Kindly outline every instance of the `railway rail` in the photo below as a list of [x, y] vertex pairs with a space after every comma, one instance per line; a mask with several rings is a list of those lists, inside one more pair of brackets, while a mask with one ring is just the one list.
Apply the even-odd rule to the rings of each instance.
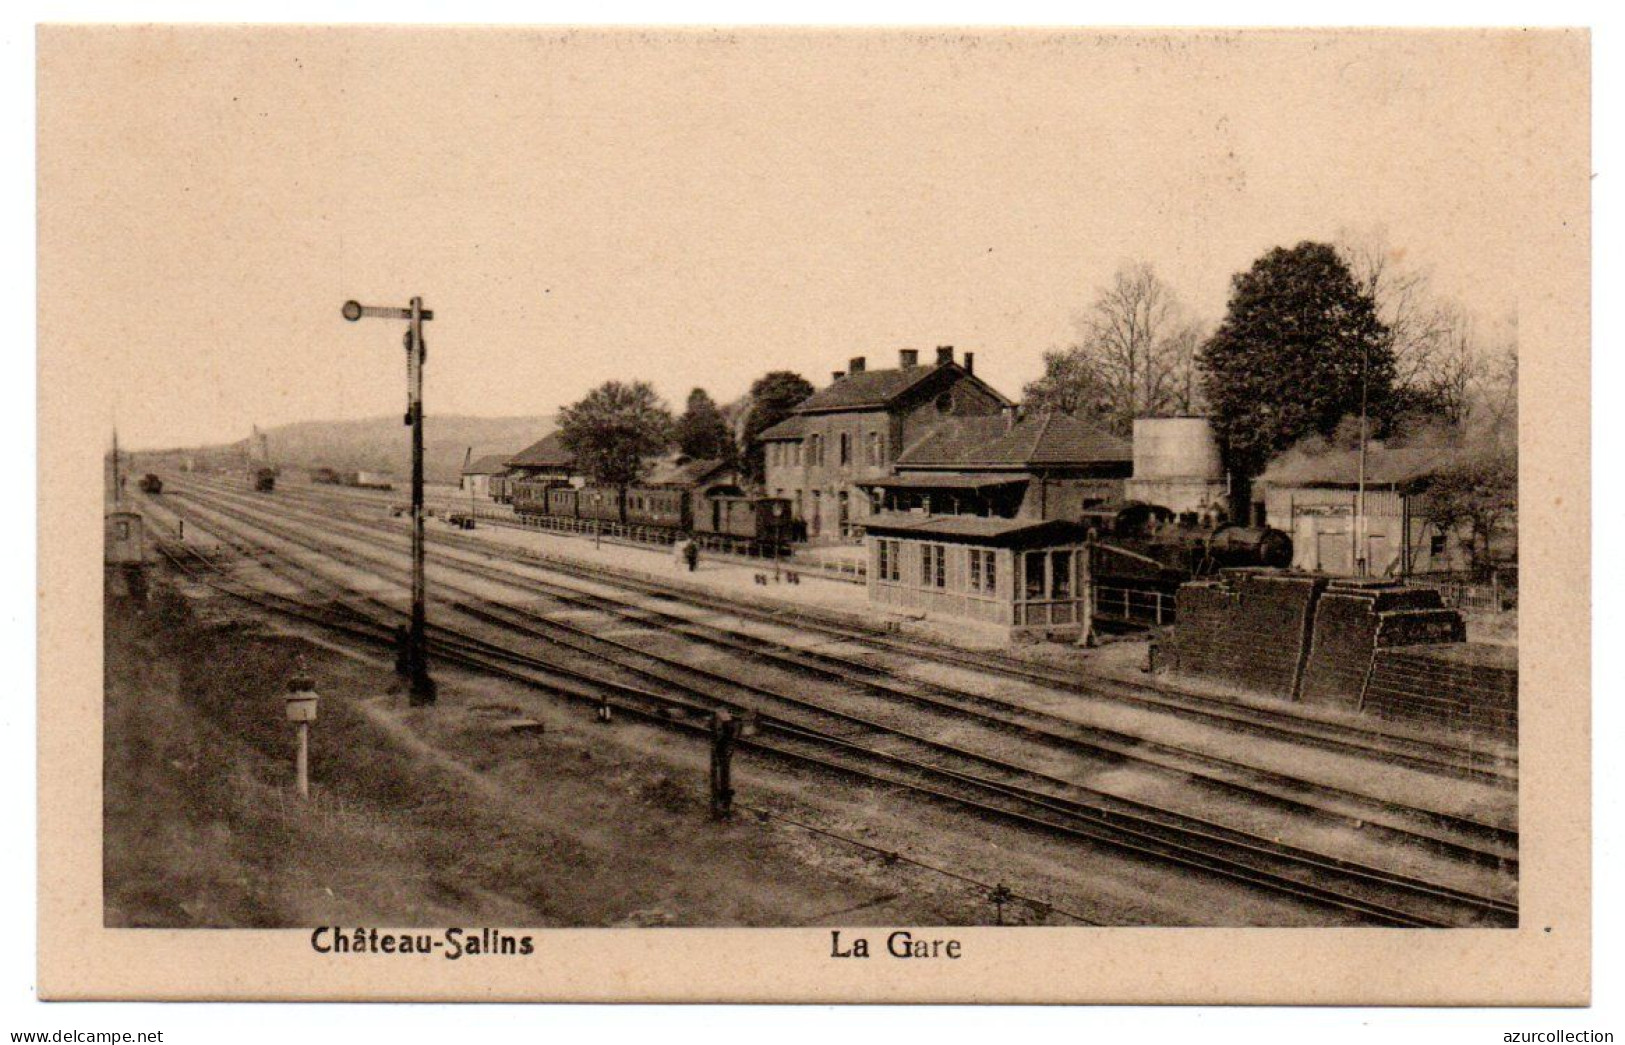
[[[1054, 828], [1189, 866], [1199, 866], [1281, 892], [1308, 897], [1391, 924], [1503, 924], [1517, 915], [1512, 904], [1265, 840], [1219, 825], [1083, 788], [1079, 785], [855, 715], [822, 707], [682, 665], [656, 665], [648, 653], [621, 648], [615, 668], [621, 679], [594, 677], [593, 682], [667, 694], [677, 688], [693, 704], [763, 711], [781, 750], [800, 744], [818, 748], [798, 751], [803, 761], [846, 762], [856, 759], [883, 764], [893, 783]], [[477, 596], [452, 603], [459, 613], [562, 648], [556, 621], [543, 630], [508, 607], [493, 607], [489, 600]], [[203, 508], [282, 540], [331, 556], [335, 549], [218, 501]], [[596, 663], [610, 660], [603, 638], [577, 634], [575, 651]], [[872, 743], [877, 737], [913, 752], [877, 751], [854, 737]], [[499, 655], [537, 661], [529, 654], [509, 650]], [[561, 670], [557, 655], [545, 662], [549, 671]], [[1367, 895], [1348, 895], [1347, 886], [1351, 881]], [[481, 656], [497, 656], [482, 639]], [[718, 690], [737, 694], [731, 701], [716, 696]], [[450, 634], [437, 634], [437, 641], [460, 641]], [[774, 711], [763, 709], [768, 699], [778, 702]], [[753, 703], [739, 698], [748, 691]]]

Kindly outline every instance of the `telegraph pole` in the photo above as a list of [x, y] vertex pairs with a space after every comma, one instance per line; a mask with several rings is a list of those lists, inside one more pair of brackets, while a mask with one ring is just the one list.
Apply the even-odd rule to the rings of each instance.
[[433, 319], [433, 313], [423, 308], [421, 297], [414, 297], [407, 308], [364, 306], [353, 300], [345, 303], [341, 312], [345, 319], [353, 322], [365, 317], [404, 320], [409, 324], [403, 338], [406, 352], [408, 397], [405, 424], [412, 428], [412, 609], [403, 666], [409, 681], [411, 705], [418, 706], [434, 704], [437, 689], [429, 674], [427, 650], [425, 560], [422, 386], [426, 350], [421, 323]]
[[1362, 347], [1359, 452], [1357, 494], [1354, 524], [1355, 562], [1357, 576], [1364, 577], [1368, 575], [1366, 525], [1366, 494], [1368, 439], [1367, 427], [1368, 419], [1368, 382], [1369, 344]]

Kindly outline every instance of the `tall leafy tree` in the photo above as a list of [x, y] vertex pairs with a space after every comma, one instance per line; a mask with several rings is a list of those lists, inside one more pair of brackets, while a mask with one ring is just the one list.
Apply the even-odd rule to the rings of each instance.
[[1363, 388], [1373, 433], [1382, 433], [1393, 411], [1394, 362], [1387, 330], [1379, 320], [1371, 297], [1360, 289], [1332, 245], [1304, 241], [1293, 248], [1275, 248], [1233, 277], [1227, 315], [1197, 357], [1205, 396], [1229, 467], [1243, 490], [1273, 457], [1311, 434], [1329, 439], [1345, 417], [1360, 414]]
[[696, 388], [689, 393], [684, 414], [678, 419], [676, 437], [681, 452], [691, 458], [733, 460], [735, 456], [735, 446], [730, 429], [719, 407], [704, 389]]
[[578, 466], [596, 484], [623, 486], [638, 482], [643, 476], [645, 458], [667, 451], [675, 425], [671, 413], [650, 384], [645, 382], [625, 383], [611, 380], [595, 389], [578, 402], [562, 409], [559, 416], [560, 437], [565, 448], [575, 455]]
[[815, 392], [813, 385], [800, 375], [790, 371], [772, 371], [757, 379], [751, 386], [748, 406], [742, 434], [744, 472], [754, 481], [760, 482], [765, 473], [764, 448], [756, 439], [760, 434], [789, 416], [793, 408]]

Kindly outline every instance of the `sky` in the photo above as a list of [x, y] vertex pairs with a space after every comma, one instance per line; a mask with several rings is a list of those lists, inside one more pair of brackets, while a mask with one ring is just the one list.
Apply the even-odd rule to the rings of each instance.
[[1508, 216], [1508, 194], [1526, 191], [1521, 100], [1533, 89], [1516, 34], [1161, 34], [708, 32], [130, 28], [46, 31], [40, 42], [40, 316], [42, 345], [71, 349], [76, 386], [134, 448], [236, 440], [253, 425], [398, 414], [405, 400], [399, 323], [340, 318], [344, 300], [396, 306], [419, 294], [436, 317], [428, 326], [427, 411], [491, 416], [552, 413], [607, 379], [648, 379], [675, 409], [697, 385], [725, 403], [767, 370], [794, 369], [821, 385], [853, 356], [893, 366], [900, 348], [973, 350], [978, 375], [1015, 397], [1121, 263], [1150, 261], [1196, 317], [1221, 317], [1231, 276], [1271, 247], [1380, 228], [1401, 264], [1429, 270], [1436, 290], [1493, 322], [1517, 311], [1518, 228]]

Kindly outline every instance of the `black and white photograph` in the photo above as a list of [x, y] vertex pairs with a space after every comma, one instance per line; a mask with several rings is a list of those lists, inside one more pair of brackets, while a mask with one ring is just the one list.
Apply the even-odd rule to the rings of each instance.
[[[42, 915], [86, 927], [109, 957], [58, 954], [63, 993], [139, 997], [470, 997], [466, 983], [525, 983], [536, 999], [675, 997], [593, 963], [535, 973], [564, 947], [617, 947], [713, 1000], [1079, 1000], [1236, 990], [1193, 951], [1130, 990], [1096, 976], [963, 980], [997, 951], [1043, 967], [1086, 969], [1083, 947], [1126, 947], [1134, 929], [1233, 931], [1157, 938], [1292, 969], [1235, 1000], [1493, 999], [1517, 970], [1451, 964], [1460, 947], [1548, 947], [1540, 999], [1583, 998], [1587, 867], [1564, 862], [1585, 845], [1586, 755], [1553, 756], [1587, 713], [1587, 39], [1584, 31], [528, 29], [53, 26], [39, 34], [42, 592], [53, 555], [88, 577], [96, 510], [101, 518], [99, 598], [64, 618], [41, 672], [42, 756], [64, 751], [41, 809]], [[259, 935], [269, 929], [264, 980], [234, 979]], [[818, 970], [793, 983], [768, 962], [715, 940]]]

